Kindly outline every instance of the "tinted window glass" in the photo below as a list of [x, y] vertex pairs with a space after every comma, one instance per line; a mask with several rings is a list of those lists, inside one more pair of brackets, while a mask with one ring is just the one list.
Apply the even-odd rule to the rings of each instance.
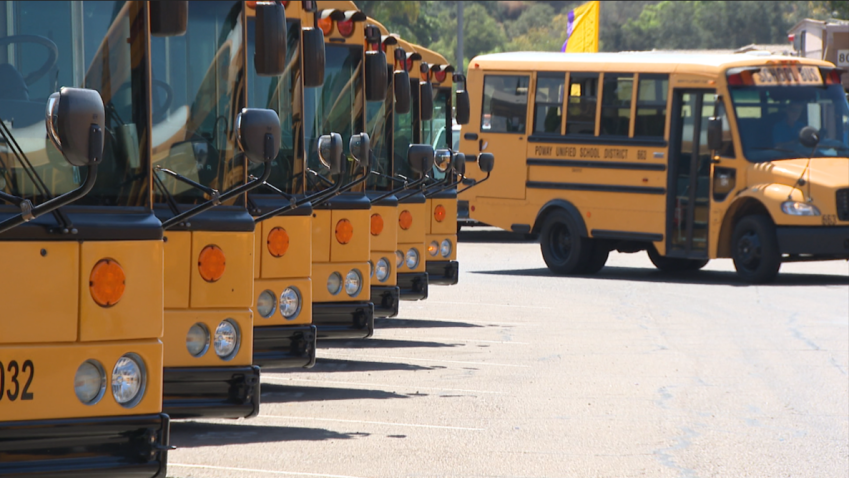
[[605, 73], [603, 83], [603, 91], [601, 112], [600, 135], [622, 136], [626, 137], [629, 135], [631, 104], [633, 89], [633, 75]]
[[[393, 111], [394, 107], [393, 82], [393, 67], [387, 64], [388, 76], [388, 81], [386, 99], [382, 102], [367, 102], [366, 108], [367, 114], [366, 118], [367, 122], [366, 130], [370, 137], [371, 148], [374, 156], [372, 168], [381, 174], [391, 176], [393, 173], [391, 167], [391, 153], [390, 149], [393, 137]], [[384, 190], [391, 189], [392, 181], [388, 178], [376, 175], [371, 175], [367, 182], [368, 189], [375, 189]]]
[[596, 110], [598, 90], [598, 73], [573, 73], [570, 75], [569, 96], [566, 130], [567, 134], [586, 134], [593, 135], [595, 131]]
[[484, 82], [484, 90], [483, 107], [481, 123], [481, 130], [485, 131], [505, 133], [526, 133], [527, 100], [529, 81], [529, 76], [500, 76], [486, 75]]
[[556, 76], [547, 76], [540, 75], [537, 79], [535, 95], [534, 116], [534, 133], [545, 133], [560, 134], [561, 128], [562, 112], [565, 75], [559, 74]]
[[634, 137], [644, 137], [663, 138], [664, 134], [668, 93], [668, 75], [647, 75], [641, 74], [639, 78], [634, 133]]

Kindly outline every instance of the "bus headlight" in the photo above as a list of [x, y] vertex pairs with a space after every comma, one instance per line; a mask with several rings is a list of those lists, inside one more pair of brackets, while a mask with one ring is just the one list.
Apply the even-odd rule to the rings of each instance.
[[370, 260], [368, 261], [370, 274], [369, 273], [370, 278], [373, 278], [374, 276], [375, 270], [375, 266], [373, 262], [373, 261]]
[[277, 301], [274, 293], [269, 290], [264, 290], [259, 296], [257, 300], [257, 311], [262, 318], [270, 318], [276, 310]]
[[817, 207], [810, 203], [793, 201], [786, 201], [781, 204], [781, 210], [786, 214], [794, 216], [818, 216], [821, 214]]
[[427, 250], [430, 255], [436, 257], [439, 252], [439, 243], [436, 242], [438, 241], [432, 241], [428, 246]]
[[297, 288], [293, 287], [288, 287], [281, 293], [280, 300], [280, 311], [284, 318], [291, 320], [295, 318], [300, 311], [301, 305], [301, 297]]
[[387, 258], [382, 258], [378, 260], [375, 269], [375, 276], [379, 282], [384, 282], [388, 279], [390, 271], [390, 267], [389, 262]]
[[396, 250], [396, 268], [400, 269], [404, 262], [404, 254], [401, 250]]
[[412, 248], [407, 251], [406, 256], [406, 264], [409, 269], [414, 269], [418, 266], [419, 262], [419, 252], [414, 248]]
[[452, 249], [452, 244], [450, 240], [446, 239], [445, 239], [441, 242], [441, 246], [440, 253], [443, 258], [447, 258], [451, 255]]
[[353, 269], [347, 273], [344, 284], [346, 293], [350, 296], [354, 297], [360, 293], [362, 286], [362, 277], [359, 271], [355, 269]]
[[238, 327], [231, 319], [226, 319], [220, 323], [216, 329], [214, 339], [214, 348], [217, 355], [224, 360], [229, 360], [234, 356], [238, 349], [240, 339], [240, 335]]
[[97, 361], [92, 359], [82, 363], [79, 367], [75, 375], [74, 382], [74, 387], [76, 395], [83, 404], [89, 405], [93, 405], [99, 402], [105, 392], [106, 382], [106, 377], [102, 365]]
[[333, 272], [328, 278], [327, 283], [327, 288], [329, 293], [333, 295], [337, 295], [341, 291], [342, 285], [342, 279], [341, 274], [337, 272]]
[[196, 323], [190, 327], [186, 337], [186, 345], [190, 354], [195, 357], [199, 357], [205, 354], [208, 349], [210, 341], [210, 335], [206, 326], [201, 323]]
[[146, 377], [145, 370], [141, 358], [134, 354], [126, 354], [119, 359], [113, 368], [111, 380], [111, 384], [113, 396], [118, 403], [127, 408], [131, 408], [137, 405], [143, 395]]

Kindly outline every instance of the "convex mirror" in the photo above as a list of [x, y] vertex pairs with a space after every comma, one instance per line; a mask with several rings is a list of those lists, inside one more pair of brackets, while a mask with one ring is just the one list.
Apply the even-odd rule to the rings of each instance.
[[236, 122], [237, 143], [249, 160], [255, 163], [268, 163], [276, 157], [280, 148], [281, 138], [279, 117], [275, 111], [269, 109], [251, 108], [244, 108], [237, 117]]
[[99, 93], [95, 90], [63, 87], [60, 91], [51, 95], [48, 100], [46, 111], [45, 124], [48, 135], [51, 141], [71, 165], [79, 167], [99, 163], [103, 157], [105, 118], [103, 101]]

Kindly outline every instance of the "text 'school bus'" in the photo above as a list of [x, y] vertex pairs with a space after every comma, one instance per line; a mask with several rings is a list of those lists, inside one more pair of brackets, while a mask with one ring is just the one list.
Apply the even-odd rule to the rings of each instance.
[[838, 69], [828, 62], [779, 56], [727, 55], [685, 55], [662, 53], [597, 54], [553, 54], [524, 52], [481, 56], [472, 60], [468, 75], [473, 115], [460, 140], [463, 151], [499, 151], [503, 160], [491, 179], [468, 196], [474, 219], [514, 231], [540, 233], [541, 250], [548, 267], [557, 274], [593, 273], [602, 268], [611, 249], [626, 252], [648, 250], [652, 262], [661, 270], [697, 270], [712, 258], [731, 257], [741, 278], [754, 284], [774, 280], [782, 262], [849, 258], [849, 112]]
[[73, 473], [80, 476], [166, 476], [169, 418], [162, 411], [163, 257], [162, 226], [152, 213], [150, 198], [149, 70], [147, 66], [148, 14], [145, 2], [0, 2], [4, 20], [0, 25], [0, 261], [5, 271], [0, 278], [0, 476], [51, 476]]
[[[315, 28], [316, 2], [286, 2], [287, 50], [283, 56], [267, 49], [260, 51], [252, 36], [261, 26], [256, 20], [256, 2], [247, 2], [248, 25], [247, 48], [248, 70], [248, 104], [252, 107], [273, 109], [279, 115], [281, 124], [281, 147], [272, 164], [272, 172], [265, 185], [249, 193], [249, 209], [255, 220], [254, 305], [254, 365], [280, 367], [312, 367], [315, 362], [316, 328], [312, 323], [313, 284], [311, 280], [312, 262], [312, 224], [313, 206], [329, 198], [321, 194], [307, 196], [306, 192], [303, 96], [304, 87], [321, 86], [324, 76], [324, 37], [320, 29]], [[273, 76], [257, 74], [254, 63], [262, 58], [286, 59], [280, 66], [283, 74]], [[317, 285], [324, 287], [323, 278]]]
[[[187, 29], [181, 36], [151, 38], [153, 152], [154, 208], [165, 229], [165, 259], [164, 410], [173, 418], [212, 417], [231, 418], [256, 416], [259, 408], [259, 367], [253, 365], [254, 220], [246, 209], [245, 192], [260, 185], [269, 175], [279, 148], [280, 126], [276, 113], [269, 110], [244, 110], [246, 97], [245, 18], [244, 2], [188, 2]], [[271, 1], [261, 8], [266, 15], [263, 46], [285, 53], [285, 18], [282, 5]], [[255, 64], [258, 74], [277, 74], [275, 61]]]

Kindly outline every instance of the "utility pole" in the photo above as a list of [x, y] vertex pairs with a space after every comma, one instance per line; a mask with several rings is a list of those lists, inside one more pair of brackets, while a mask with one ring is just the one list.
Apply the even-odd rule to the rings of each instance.
[[463, 1], [457, 1], [457, 42], [456, 65], [456, 70], [464, 74], [465, 74], [464, 67], [464, 59], [463, 36]]

